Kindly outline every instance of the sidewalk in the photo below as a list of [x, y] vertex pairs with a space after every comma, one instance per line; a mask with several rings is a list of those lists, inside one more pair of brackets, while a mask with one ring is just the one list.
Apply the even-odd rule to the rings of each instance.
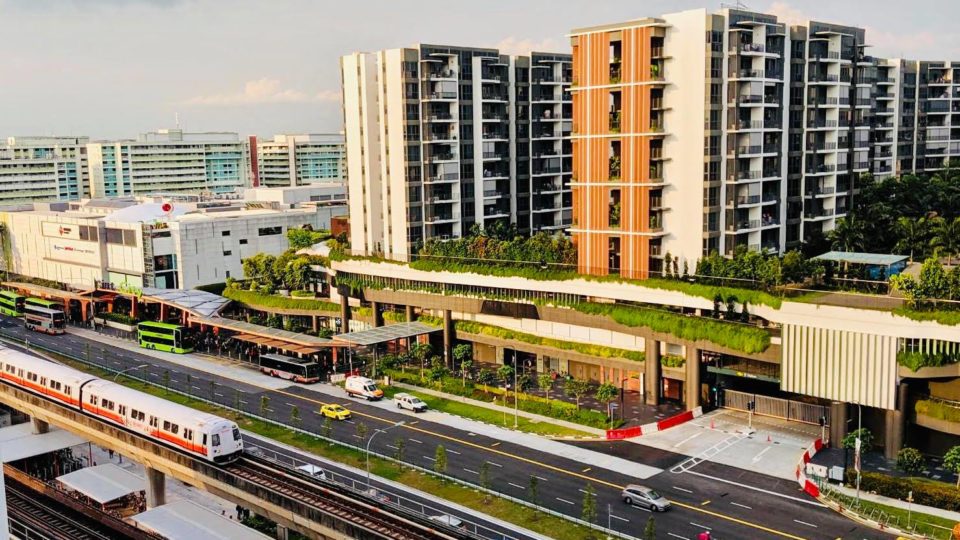
[[[470, 405], [513, 415], [516, 410], [512, 407], [508, 407], [470, 398], [449, 394], [439, 391], [404, 383], [392, 382], [392, 386], [449, 400], [465, 403]], [[592, 434], [598, 437], [605, 437], [605, 430], [591, 427], [559, 419], [552, 418], [520, 410], [515, 412], [522, 417], [539, 422], [553, 424]]]
[[[432, 411], [417, 414], [407, 411], [399, 411], [390, 401], [369, 402], [370, 406], [451, 427], [466, 432], [488, 437], [612, 471], [644, 479], [658, 474], [662, 469], [653, 467], [534, 435], [511, 430], [449, 414]], [[72, 327], [67, 332], [114, 347], [149, 356], [181, 366], [190, 368], [223, 378], [270, 390], [287, 389], [293, 387], [312, 393], [342, 400], [348, 399], [344, 391], [337, 386], [328, 384], [302, 385], [292, 385], [287, 381], [266, 376], [238, 361], [198, 354], [181, 355], [140, 348], [137, 344], [130, 341], [100, 334], [91, 330]], [[70, 351], [80, 355], [82, 351]], [[577, 429], [589, 429], [578, 425]]]
[[[957, 522], [960, 522], [960, 512], [951, 511], [927, 506], [920, 505], [915, 503], [911, 504], [899, 499], [895, 499], [871, 493], [862, 490], [859, 498], [876, 503], [898, 508], [905, 510], [909, 509], [917, 513], [932, 515]], [[831, 487], [850, 497], [856, 497], [856, 489], [845, 485], [843, 486], [831, 484]]]

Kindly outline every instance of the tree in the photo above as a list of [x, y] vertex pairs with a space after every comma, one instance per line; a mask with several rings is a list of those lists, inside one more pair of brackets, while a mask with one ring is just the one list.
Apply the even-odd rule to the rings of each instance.
[[740, 322], [744, 323], [748, 323], [749, 321], [748, 303], [745, 299], [741, 305]]
[[455, 346], [452, 351], [453, 358], [455, 362], [460, 368], [462, 376], [462, 383], [464, 387], [467, 372], [472, 368], [473, 363], [472, 359], [473, 349], [471, 344], [463, 343]]
[[356, 422], [356, 436], [363, 442], [365, 442], [368, 431], [366, 424], [362, 421]]
[[577, 410], [579, 410], [581, 397], [589, 391], [589, 384], [587, 381], [576, 379], [568, 379], [564, 384], [564, 394], [575, 399]]
[[911, 475], [915, 475], [921, 472], [925, 466], [925, 458], [916, 448], [904, 447], [897, 454], [896, 466], [900, 470]]
[[441, 444], [436, 447], [435, 456], [434, 467], [434, 471], [439, 474], [445, 474], [447, 467], [447, 459], [445, 447]]
[[928, 220], [924, 217], [913, 219], [905, 217], [899, 217], [896, 222], [894, 228], [897, 238], [894, 251], [903, 254], [909, 254], [911, 263], [916, 255], [921, 258], [925, 256], [927, 247], [929, 245], [930, 225]]
[[872, 449], [874, 438], [869, 429], [865, 428], [861, 428], [851, 432], [844, 436], [841, 442], [843, 448], [851, 449], [855, 449], [855, 442], [858, 436], [861, 438], [861, 454], [867, 453]]
[[538, 387], [544, 392], [544, 397], [548, 399], [553, 382], [553, 379], [551, 375], [547, 373], [542, 374], [538, 375], [537, 380]]
[[957, 475], [957, 483], [956, 487], [960, 490], [960, 446], [953, 446], [945, 453], [943, 460], [943, 464], [945, 468]]
[[420, 379], [423, 380], [423, 373], [426, 360], [430, 355], [432, 351], [432, 346], [427, 342], [416, 342], [409, 349], [410, 356], [416, 360], [420, 366]]
[[830, 241], [832, 249], [837, 251], [852, 252], [856, 252], [863, 251], [866, 244], [866, 239], [863, 224], [855, 215], [851, 215], [837, 220], [835, 227], [827, 235], [827, 239]]
[[333, 426], [332, 425], [332, 419], [328, 417], [325, 417], [321, 429], [321, 436], [326, 439], [330, 439], [331, 438]]
[[736, 316], [735, 307], [736, 309], [737, 296], [731, 295], [726, 298], [726, 311], [724, 317], [725, 320], [735, 320]]
[[512, 381], [514, 373], [514, 369], [511, 365], [503, 364], [497, 370], [497, 374], [504, 383], [506, 385], [512, 384]]
[[582, 511], [581, 518], [588, 523], [594, 523], [597, 518], [597, 504], [595, 491], [591, 483], [587, 483], [585, 489], [583, 490], [584, 494], [582, 502]]
[[449, 371], [442, 360], [439, 356], [434, 356], [431, 361], [431, 367], [428, 374], [431, 381], [437, 384], [438, 388], [442, 389], [444, 377], [448, 376]]
[[302, 424], [302, 420], [298, 406], [292, 406], [290, 412], [290, 421], [291, 425], [295, 428], [300, 428]]
[[398, 464], [401, 468], [403, 467], [405, 444], [405, 439], [402, 437], [397, 437], [394, 442], [394, 457]]
[[948, 265], [952, 265], [952, 257], [960, 252], [960, 217], [956, 217], [951, 220], [942, 218], [937, 220], [933, 227], [931, 242], [934, 248], [939, 248], [948, 258]]
[[656, 540], [656, 535], [655, 520], [653, 516], [650, 516], [647, 521], [644, 531], [644, 540]]
[[259, 411], [261, 417], [267, 417], [267, 413], [269, 412], [269, 408], [270, 398], [266, 395], [262, 395], [260, 401]]
[[166, 393], [169, 391], [170, 382], [171, 378], [170, 371], [165, 369], [161, 375], [162, 385]]
[[531, 474], [529, 478], [528, 487], [527, 491], [528, 501], [535, 506], [538, 505], [538, 479], [536, 475]]
[[488, 461], [484, 461], [480, 466], [478, 475], [480, 487], [484, 490], [489, 490], [491, 485], [490, 474], [490, 466]]
[[721, 312], [721, 307], [723, 303], [723, 297], [719, 292], [715, 294], [713, 301], [712, 317], [719, 320]]
[[595, 395], [597, 401], [606, 405], [608, 418], [610, 417], [612, 423], [612, 414], [610, 408], [610, 403], [615, 400], [618, 394], [618, 390], [617, 387], [610, 383], [603, 383], [596, 388]]

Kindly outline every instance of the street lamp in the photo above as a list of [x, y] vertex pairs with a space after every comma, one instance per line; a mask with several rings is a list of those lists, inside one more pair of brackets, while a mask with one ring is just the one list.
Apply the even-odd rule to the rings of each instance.
[[369, 492], [370, 486], [370, 448], [372, 441], [377, 434], [387, 431], [396, 427], [403, 426], [406, 422], [402, 420], [383, 429], [377, 429], [372, 433], [367, 442], [365, 451], [366, 455], [366, 469], [367, 489]]
[[857, 402], [856, 404], [858, 408], [858, 425], [856, 443], [856, 454], [855, 452], [857, 478], [856, 479], [856, 498], [859, 503], [860, 500], [861, 471], [862, 467], [862, 443], [861, 439], [862, 433], [860, 430], [862, 429], [862, 410], [861, 405]]
[[141, 369], [149, 367], [149, 364], [143, 364], [136, 366], [127, 368], [120, 371], [115, 374], [114, 381], [115, 382], [117, 381], [120, 375], [133, 370]]

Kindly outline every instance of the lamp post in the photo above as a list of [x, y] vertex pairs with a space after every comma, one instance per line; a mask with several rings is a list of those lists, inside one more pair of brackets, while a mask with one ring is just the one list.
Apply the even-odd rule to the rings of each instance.
[[115, 382], [118, 380], [119, 376], [127, 372], [148, 367], [149, 367], [149, 364], [142, 364], [140, 365], [126, 368], [116, 373], [113, 381]]
[[519, 400], [518, 392], [519, 390], [517, 385], [518, 381], [518, 374], [519, 366], [516, 351], [513, 352], [514, 368], [514, 384], [515, 410], [514, 425], [514, 429], [518, 429], [518, 398]]
[[859, 503], [860, 499], [861, 475], [862, 463], [861, 453], [862, 445], [861, 439], [862, 433], [860, 430], [862, 429], [862, 409], [860, 404], [856, 403], [858, 410], [858, 424], [856, 444], [856, 454], [855, 452], [857, 478], [856, 479], [856, 498]]
[[404, 425], [406, 421], [402, 420], [383, 429], [377, 429], [372, 433], [367, 442], [365, 451], [366, 455], [366, 479], [367, 489], [370, 490], [370, 447], [373, 439], [378, 434], [400, 426]]

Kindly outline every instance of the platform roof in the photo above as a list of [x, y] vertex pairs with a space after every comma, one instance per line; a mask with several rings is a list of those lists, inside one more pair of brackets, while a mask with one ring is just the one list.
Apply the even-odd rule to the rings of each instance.
[[3, 463], [7, 463], [56, 451], [86, 443], [85, 439], [62, 429], [51, 426], [47, 433], [39, 434], [32, 434], [32, 426], [30, 422], [6, 427], [0, 429], [0, 445]]
[[30, 294], [34, 294], [42, 296], [70, 299], [85, 300], [90, 300], [90, 295], [43, 286], [30, 283], [18, 282], [2, 282], [2, 286], [26, 291]]
[[146, 287], [142, 289], [143, 296], [150, 300], [162, 302], [192, 314], [204, 317], [213, 316], [230, 303], [230, 299], [205, 291], [190, 289], [186, 290], [174, 289], [161, 289]]
[[409, 338], [442, 330], [440, 328], [419, 322], [405, 322], [337, 335], [332, 339], [339, 341], [361, 346], [367, 346], [405, 338]]
[[292, 344], [310, 347], [327, 347], [335, 345], [331, 339], [323, 338], [269, 327], [222, 317], [190, 317], [192, 323], [214, 326], [234, 331], [246, 336], [255, 336], [269, 340], [274, 340], [288, 344]]
[[888, 254], [882, 254], [851, 252], [831, 251], [815, 257], [812, 260], [819, 260], [857, 264], [881, 266], [889, 266], [907, 260], [907, 256]]
[[112, 463], [84, 468], [59, 477], [56, 480], [71, 490], [79, 492], [98, 503], [103, 504], [110, 502], [135, 492], [146, 490], [146, 480]]
[[177, 501], [148, 510], [132, 517], [139, 527], [151, 530], [166, 538], [175, 539], [247, 540], [262, 540], [270, 537], [262, 534], [253, 529], [188, 500], [182, 499]]

